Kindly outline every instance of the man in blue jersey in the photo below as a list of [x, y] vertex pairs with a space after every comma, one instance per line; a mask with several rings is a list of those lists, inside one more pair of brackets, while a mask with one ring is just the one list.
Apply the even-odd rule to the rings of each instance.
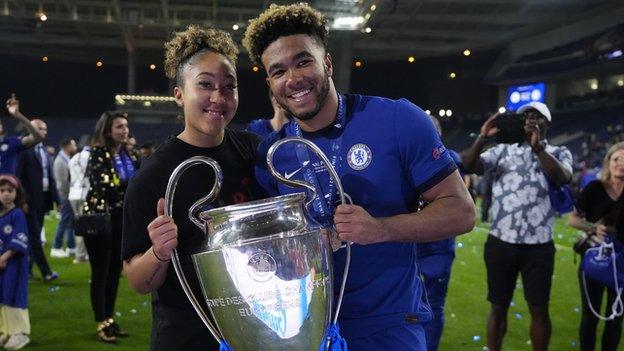
[[19, 121], [29, 134], [23, 137], [13, 136], [6, 136], [3, 124], [0, 121], [0, 174], [8, 173], [15, 174], [17, 165], [17, 157], [20, 152], [37, 144], [43, 140], [43, 137], [37, 128], [20, 112], [19, 105], [19, 100], [17, 100], [15, 94], [13, 94], [6, 102], [6, 106], [10, 115]]
[[[334, 226], [341, 242], [354, 242], [349, 275], [339, 321], [342, 334], [347, 340], [349, 348], [355, 350], [426, 350], [426, 344], [422, 324], [431, 318], [431, 312], [424, 298], [423, 286], [418, 276], [415, 242], [439, 240], [469, 231], [474, 225], [475, 212], [470, 196], [429, 117], [419, 108], [406, 100], [393, 100], [377, 97], [338, 94], [331, 77], [333, 72], [331, 56], [326, 52], [326, 18], [305, 3], [285, 6], [272, 5], [249, 24], [243, 42], [254, 62], [262, 64], [267, 73], [267, 83], [278, 103], [294, 118], [279, 131], [268, 136], [260, 146], [256, 177], [270, 196], [301, 191], [278, 184], [270, 175], [264, 161], [268, 147], [278, 139], [289, 136], [299, 136], [312, 141], [324, 151], [339, 175], [346, 191], [353, 200], [353, 205], [336, 205], [336, 188], [325, 169], [313, 155], [294, 146], [281, 149], [274, 157], [275, 168], [287, 178], [303, 180], [316, 184], [324, 195], [314, 198], [312, 215], [327, 227]], [[340, 249], [334, 255], [335, 288], [339, 288], [345, 261], [345, 250]], [[431, 204], [421, 211], [415, 212], [420, 196]]]

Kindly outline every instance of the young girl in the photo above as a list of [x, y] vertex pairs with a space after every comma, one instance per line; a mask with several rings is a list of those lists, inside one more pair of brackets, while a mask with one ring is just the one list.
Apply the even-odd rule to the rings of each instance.
[[8, 350], [19, 350], [29, 343], [30, 326], [29, 315], [27, 307], [28, 277], [28, 239], [26, 219], [24, 213], [25, 206], [24, 192], [18, 180], [15, 176], [3, 173], [0, 177], [0, 343]]
[[[176, 32], [166, 46], [165, 68], [168, 77], [174, 80], [174, 95], [184, 114], [185, 128], [180, 134], [167, 140], [144, 162], [129, 186], [125, 196], [122, 245], [125, 272], [133, 289], [140, 293], [152, 293], [152, 330], [151, 351], [179, 350], [192, 351], [218, 350], [219, 346], [210, 335], [183, 292], [170, 262], [172, 249], [178, 247], [178, 226], [181, 240], [179, 247], [185, 272], [194, 272], [190, 256], [183, 254], [196, 243], [201, 242], [205, 236], [188, 218], [187, 210], [200, 197], [209, 192], [214, 176], [209, 167], [194, 167], [184, 174], [177, 187], [172, 218], [164, 216], [164, 195], [171, 172], [183, 161], [194, 156], [207, 156], [219, 163], [223, 172], [223, 184], [219, 197], [213, 204], [217, 207], [256, 199], [258, 194], [252, 193], [254, 157], [259, 137], [251, 133], [226, 129], [227, 124], [233, 119], [238, 106], [237, 78], [235, 65], [238, 51], [237, 46], [229, 34], [219, 30], [190, 26], [184, 31]], [[189, 278], [196, 296], [202, 296], [197, 278]]]

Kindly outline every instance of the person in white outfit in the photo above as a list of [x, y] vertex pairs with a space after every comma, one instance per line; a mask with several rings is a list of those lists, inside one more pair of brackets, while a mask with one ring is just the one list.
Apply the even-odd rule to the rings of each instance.
[[[82, 206], [86, 198], [86, 196], [90, 188], [89, 179], [85, 174], [90, 154], [90, 147], [88, 142], [80, 152], [74, 155], [70, 160], [68, 164], [70, 175], [70, 186], [68, 196], [69, 203], [75, 215], [78, 215], [82, 213]], [[88, 257], [83, 238], [79, 236], [75, 236], [76, 248], [76, 255], [73, 263], [79, 263], [88, 261]]]

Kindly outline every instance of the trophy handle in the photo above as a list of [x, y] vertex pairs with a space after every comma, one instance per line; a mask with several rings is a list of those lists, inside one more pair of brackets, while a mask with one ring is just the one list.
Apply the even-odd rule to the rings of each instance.
[[[273, 157], [278, 148], [287, 143], [298, 143], [303, 144], [315, 153], [321, 160], [332, 177], [337, 189], [341, 204], [351, 203], [350, 199], [345, 193], [340, 179], [336, 171], [332, 166], [330, 161], [320, 148], [310, 141], [306, 139], [298, 137], [287, 137], [276, 142], [270, 147], [267, 153], [267, 164], [272, 175], [280, 181], [291, 187], [296, 187], [300, 186], [310, 190], [313, 193], [309, 201], [306, 202], [306, 208], [310, 205], [317, 193], [315, 187], [309, 183], [304, 181], [287, 179], [277, 172], [273, 164]], [[332, 321], [336, 325], [340, 311], [345, 289], [350, 264], [351, 254], [351, 243], [346, 243], [345, 267], [343, 273], [340, 290], [337, 300], [335, 312]], [[347, 203], [347, 197], [349, 200]]]
[[317, 194], [317, 191], [313, 185], [304, 181], [284, 178], [284, 176], [277, 172], [273, 164], [273, 157], [278, 148], [287, 143], [298, 143], [303, 144], [311, 150], [321, 159], [337, 187], [337, 193], [339, 194], [341, 203], [345, 205], [345, 196], [342, 184], [338, 175], [325, 154], [312, 142], [306, 139], [298, 137], [287, 137], [276, 142], [270, 147], [267, 153], [267, 164], [272, 175], [286, 185], [293, 187], [303, 187], [311, 191], [312, 195], [306, 203], [306, 207], [310, 205]]
[[[211, 166], [215, 173], [215, 182], [209, 194], [196, 201], [190, 208], [188, 212], [188, 218], [197, 226], [205, 232], [205, 225], [196, 217], [195, 212], [198, 207], [215, 199], [221, 188], [223, 178], [221, 169], [217, 162], [210, 158], [202, 156], [195, 156], [184, 161], [174, 169], [169, 179], [166, 190], [165, 197], [165, 204], [164, 215], [171, 217], [173, 213], [173, 200], [178, 181], [184, 172], [193, 165], [204, 164]], [[184, 292], [197, 313], [212, 335], [220, 343], [223, 339], [219, 331], [210, 321], [206, 313], [202, 310], [201, 306], [192, 291], [184, 273], [182, 268], [177, 249], [174, 248], [172, 258], [173, 266], [177, 277], [180, 282]]]

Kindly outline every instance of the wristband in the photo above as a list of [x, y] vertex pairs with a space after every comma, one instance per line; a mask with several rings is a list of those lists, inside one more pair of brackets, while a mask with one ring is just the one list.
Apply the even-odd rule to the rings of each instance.
[[152, 245], [152, 250], [153, 254], [158, 261], [163, 262], [167, 262], [171, 261], [171, 258], [167, 260], [164, 260], [159, 257], [156, 253], [154, 248]]

